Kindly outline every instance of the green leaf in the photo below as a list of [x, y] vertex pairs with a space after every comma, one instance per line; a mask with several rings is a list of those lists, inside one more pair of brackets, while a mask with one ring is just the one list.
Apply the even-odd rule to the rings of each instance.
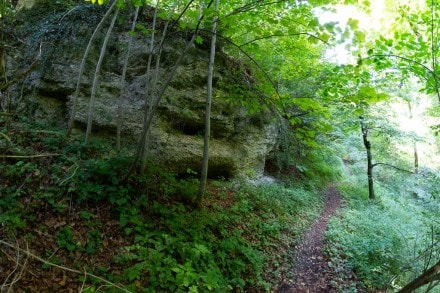
[[359, 26], [359, 20], [351, 18], [349, 18], [347, 22], [347, 26], [348, 26], [353, 30], [358, 30]]
[[172, 271], [176, 273], [181, 273], [182, 271], [183, 270], [177, 267], [174, 268], [171, 268]]
[[362, 108], [358, 108], [354, 111], [354, 115], [356, 116], [360, 116], [364, 114], [365, 112], [366, 111]]
[[203, 38], [200, 36], [196, 36], [195, 41], [197, 44], [202, 44], [203, 42]]
[[361, 43], [365, 42], [365, 33], [361, 32], [363, 31], [356, 30], [354, 33], [354, 41], [357, 42]]

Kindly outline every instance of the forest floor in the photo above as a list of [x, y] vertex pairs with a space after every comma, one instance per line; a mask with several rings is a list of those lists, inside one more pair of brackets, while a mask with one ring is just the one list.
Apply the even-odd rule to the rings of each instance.
[[330, 185], [326, 191], [325, 196], [325, 206], [322, 213], [304, 234], [303, 237], [296, 247], [295, 252], [295, 265], [292, 276], [289, 280], [285, 280], [283, 285], [278, 289], [278, 293], [296, 292], [300, 293], [305, 292], [310, 293], [327, 292], [340, 292], [340, 288], [345, 284], [340, 284], [341, 278], [337, 275], [344, 274], [346, 279], [354, 280], [355, 278], [352, 272], [347, 270], [337, 272], [326, 257], [324, 252], [325, 240], [325, 233], [330, 219], [337, 211], [341, 206], [341, 196], [334, 186]]

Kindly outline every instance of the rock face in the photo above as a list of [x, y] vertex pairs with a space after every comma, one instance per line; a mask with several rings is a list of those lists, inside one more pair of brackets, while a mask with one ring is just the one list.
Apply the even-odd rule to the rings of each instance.
[[[41, 62], [24, 85], [24, 95], [34, 102], [33, 113], [65, 125], [72, 106], [72, 99], [83, 54], [93, 30], [103, 14], [103, 7], [83, 5], [68, 12], [61, 12], [55, 16], [28, 11], [20, 12], [36, 18], [33, 22], [20, 27], [21, 37], [27, 41], [28, 46], [22, 46], [23, 51], [41, 46]], [[149, 150], [151, 157], [159, 163], [178, 173], [185, 173], [190, 169], [199, 172], [203, 153], [204, 116], [208, 59], [208, 48], [202, 44], [193, 46], [178, 67], [175, 75], [160, 103], [153, 120], [149, 138]], [[237, 80], [233, 78], [231, 62], [225, 54], [218, 53], [214, 77], [215, 95], [212, 105], [210, 156], [210, 177], [257, 177], [263, 174], [266, 157], [276, 144], [278, 132], [274, 119], [267, 113], [248, 115], [246, 109], [234, 100], [237, 95], [228, 90]], [[122, 15], [120, 23], [115, 29], [110, 40], [99, 79], [99, 87], [95, 96], [92, 134], [114, 139], [116, 129], [117, 99], [122, 98], [123, 135], [122, 144], [129, 151], [139, 138], [144, 110], [151, 102], [145, 101], [148, 36], [138, 34], [133, 41], [125, 85], [121, 91], [121, 76], [129, 38], [127, 31], [129, 15]], [[81, 88], [76, 116], [76, 133], [82, 133], [86, 122], [95, 67], [106, 28], [96, 41], [87, 60], [85, 74], [81, 82]], [[158, 80], [165, 81], [186, 43], [186, 35], [175, 29], [167, 40], [162, 54]], [[18, 66], [12, 57], [8, 59], [9, 67]], [[148, 21], [148, 12], [142, 14], [143, 21]], [[243, 89], [243, 84], [236, 84]], [[241, 94], [247, 95], [242, 89]]]

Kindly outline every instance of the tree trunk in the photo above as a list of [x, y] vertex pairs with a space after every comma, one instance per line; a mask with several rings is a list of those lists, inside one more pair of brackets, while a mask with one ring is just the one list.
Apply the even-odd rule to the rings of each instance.
[[413, 292], [417, 289], [431, 282], [440, 280], [440, 262], [439, 260], [436, 264], [427, 270], [418, 277], [408, 284], [397, 293], [409, 293]]
[[[141, 135], [141, 139], [137, 148], [134, 160], [122, 181], [126, 181], [138, 165], [143, 155], [144, 146], [144, 142], [142, 138], [146, 136], [160, 101], [177, 71], [177, 70], [183, 59], [186, 54], [193, 44], [197, 36], [199, 31], [199, 27], [203, 18], [202, 16], [199, 16], [198, 24], [191, 38], [187, 43], [184, 49], [175, 62], [173, 67], [168, 76], [161, 84], [162, 86], [156, 95], [156, 89], [153, 90], [153, 99], [149, 113], [147, 118], [143, 124], [143, 132]], [[168, 25], [166, 25], [162, 39], [159, 48], [159, 57], [162, 49], [165, 38], [166, 30]], [[179, 19], [190, 5], [192, 4], [193, 0], [191, 0], [186, 6], [182, 12], [177, 19]], [[153, 83], [157, 84], [157, 75], [156, 75], [155, 80]], [[158, 69], [159, 62], [157, 62], [156, 70]]]
[[[158, 94], [156, 95], [152, 104], [150, 112], [144, 124], [143, 132], [141, 138], [145, 137], [145, 136], [148, 131], [154, 116], [156, 110], [160, 102], [160, 101], [178, 69], [179, 66], [183, 59], [183, 58], [191, 47], [198, 33], [197, 29], [193, 34], [191, 38], [187, 43], [181, 54], [176, 61], [173, 68], [167, 78], [162, 84], [162, 86]], [[133, 162], [123, 180], [126, 180], [131, 174], [139, 163], [139, 160], [142, 156], [142, 151], [144, 146], [142, 138], [137, 150], [135, 156], [134, 162]]]
[[207, 90], [205, 121], [204, 147], [203, 154], [202, 169], [198, 194], [196, 200], [197, 205], [201, 206], [200, 205], [204, 196], [206, 186], [208, 170], [209, 154], [210, 130], [211, 105], [212, 97], [212, 88], [213, 72], [215, 60], [216, 45], [217, 13], [219, 4], [219, 0], [215, 0], [215, 4], [211, 36], [211, 45], [210, 58], [208, 67]]
[[371, 145], [370, 141], [368, 141], [368, 134], [369, 130], [365, 124], [362, 116], [360, 116], [361, 132], [362, 130], [363, 142], [366, 150], [367, 156], [367, 171], [368, 181], [369, 195], [369, 199], [373, 200], [375, 197], [374, 189], [373, 172], [373, 168], [374, 166], [372, 162]]
[[0, 44], [0, 85], [5, 84], [6, 84], [7, 80], [6, 75], [6, 70], [5, 59], [4, 55], [5, 55], [4, 51], [5, 51], [3, 46], [4, 45]]
[[126, 73], [130, 54], [133, 41], [133, 37], [132, 33], [134, 33], [140, 8], [136, 6], [135, 10], [132, 24], [131, 29], [129, 34], [129, 38], [127, 52], [125, 58], [124, 63], [121, 80], [120, 91], [117, 108], [117, 120], [116, 125], [117, 123], [116, 146], [116, 150], [119, 152], [121, 148], [121, 140], [122, 118], [122, 97], [125, 86]]
[[[168, 30], [169, 21], [167, 21], [164, 26], [161, 39], [159, 43], [159, 48], [156, 57], [155, 69], [150, 92], [151, 94], [150, 100], [152, 101], [157, 89], [159, 74], [160, 65], [162, 50]], [[145, 167], [147, 162], [148, 148], [149, 129], [147, 129], [145, 134], [145, 138], [144, 147], [143, 146], [140, 160], [141, 164], [141, 173], [145, 172]], [[148, 115], [152, 115], [153, 108], [151, 104], [148, 108]]]
[[[418, 156], [417, 144], [415, 138], [413, 141], [414, 159], [414, 173], [417, 174], [418, 174], [419, 161]], [[409, 115], [409, 119], [411, 120], [413, 119], [413, 115], [411, 101], [409, 100], [406, 102], [408, 103]]]
[[[8, 83], [6, 71], [5, 59], [4, 54], [5, 56], [5, 51], [3, 45], [4, 44], [0, 44], [0, 112], [2, 109], [3, 104], [7, 108], [2, 110], [6, 110], [6, 131], [8, 134], [10, 127], [10, 119], [11, 121], [10, 112], [10, 108], [9, 93], [7, 92], [7, 88], [6, 86]], [[5, 90], [3, 90], [3, 87], [5, 87]]]
[[104, 41], [102, 45], [100, 54], [95, 70], [93, 83], [92, 88], [89, 105], [88, 119], [85, 138], [85, 145], [87, 145], [89, 138], [91, 134], [93, 113], [94, 101], [98, 84], [99, 76], [102, 63], [103, 59], [104, 59], [105, 53], [109, 39], [113, 30], [113, 28], [119, 12], [119, 8], [117, 8], [110, 25], [107, 31]]
[[439, 102], [440, 100], [440, 93], [439, 82], [437, 72], [437, 57], [438, 45], [437, 41], [438, 37], [438, 29], [439, 28], [435, 29], [435, 24], [438, 20], [436, 15], [435, 14], [434, 0], [431, 0], [430, 6], [431, 12], [431, 26], [430, 30], [431, 36], [431, 58], [432, 74], [435, 84], [435, 88]]
[[417, 142], [415, 141], [413, 141], [414, 157], [414, 173], [417, 174], [418, 174], [419, 168], [419, 159], [417, 146]]
[[[151, 65], [154, 53], [154, 49], [155, 35], [157, 16], [159, 3], [157, 3], [154, 13], [152, 27], [152, 31], [150, 39], [150, 49], [149, 47], [145, 85], [145, 96], [143, 124], [142, 134], [140, 140], [140, 151], [139, 156], [136, 160], [140, 162], [140, 172], [143, 173], [145, 172], [145, 167], [147, 156], [148, 146], [149, 128], [146, 124], [149, 115], [151, 115], [152, 109], [152, 104], [154, 93], [150, 88], [151, 84], [150, 78], [151, 74]], [[157, 71], [160, 69], [156, 66], [155, 70]], [[166, 34], [165, 30], [162, 34]], [[160, 59], [158, 56], [156, 60]]]
[[92, 35], [89, 40], [89, 42], [85, 50], [80, 66], [75, 92], [73, 98], [71, 111], [66, 132], [66, 136], [70, 136], [72, 130], [74, 126], [77, 105], [78, 103], [79, 90], [82, 78], [84, 71], [86, 60], [89, 54], [93, 41], [104, 24], [105, 21], [111, 13], [116, 5], [117, 1], [113, 1], [113, 4], [109, 8], [95, 29]]
[[[5, 17], [0, 17], [1, 26], [0, 41], [0, 86], [8, 81], [7, 80], [6, 70], [5, 53], [5, 47], [4, 41], [5, 21]], [[0, 15], [4, 15], [6, 11], [7, 7], [7, 3], [8, 2], [2, 1], [0, 5]]]

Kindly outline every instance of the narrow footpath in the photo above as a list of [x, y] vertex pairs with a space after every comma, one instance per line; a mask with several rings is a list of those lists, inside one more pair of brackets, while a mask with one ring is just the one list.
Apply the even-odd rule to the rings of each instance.
[[321, 215], [317, 218], [313, 224], [306, 232], [296, 248], [295, 255], [295, 266], [293, 274], [294, 278], [283, 284], [278, 291], [279, 293], [290, 292], [300, 293], [304, 292], [311, 293], [321, 293], [336, 292], [331, 285], [331, 278], [333, 274], [329, 273], [329, 267], [324, 255], [323, 249], [324, 243], [324, 235], [328, 225], [329, 220], [335, 213], [341, 205], [341, 196], [334, 186], [329, 186], [326, 192], [326, 201], [324, 209]]

